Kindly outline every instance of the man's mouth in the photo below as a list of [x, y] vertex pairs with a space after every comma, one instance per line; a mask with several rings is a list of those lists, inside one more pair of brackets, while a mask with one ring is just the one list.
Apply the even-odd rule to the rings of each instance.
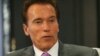
[[41, 38], [48, 39], [49, 39], [53, 37], [54, 36], [44, 36]]

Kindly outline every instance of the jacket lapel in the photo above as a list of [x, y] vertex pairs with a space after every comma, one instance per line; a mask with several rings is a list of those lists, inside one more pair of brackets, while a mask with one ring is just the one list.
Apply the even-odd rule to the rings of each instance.
[[[58, 56], [70, 56], [68, 51], [68, 47], [67, 49], [61, 41], [59, 41], [59, 51], [57, 52], [59, 52]], [[66, 52], [66, 50], [67, 50], [67, 51]]]
[[21, 56], [34, 56], [35, 54], [32, 46], [31, 46], [27, 48], [26, 51], [23, 52]]

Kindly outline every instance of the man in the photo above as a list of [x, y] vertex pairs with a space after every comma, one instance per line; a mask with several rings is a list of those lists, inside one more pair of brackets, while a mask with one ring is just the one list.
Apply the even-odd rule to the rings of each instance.
[[94, 50], [90, 48], [86, 47], [73, 45], [65, 44], [61, 43], [58, 39], [59, 26], [58, 23], [59, 14], [56, 6], [52, 1], [48, 0], [37, 0], [31, 1], [32, 0], [28, 1], [25, 4], [24, 12], [23, 17], [24, 15], [23, 22], [23, 27], [25, 34], [31, 38], [33, 45], [29, 47], [24, 48], [20, 50], [13, 52], [7, 55], [8, 56], [98, 56], [97, 52]]

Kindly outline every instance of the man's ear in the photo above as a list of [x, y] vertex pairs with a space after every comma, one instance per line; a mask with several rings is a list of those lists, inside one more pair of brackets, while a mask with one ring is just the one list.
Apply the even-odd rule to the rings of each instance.
[[58, 33], [59, 31], [59, 23], [58, 25]]
[[26, 24], [23, 24], [23, 29], [26, 36], [29, 36], [28, 27]]

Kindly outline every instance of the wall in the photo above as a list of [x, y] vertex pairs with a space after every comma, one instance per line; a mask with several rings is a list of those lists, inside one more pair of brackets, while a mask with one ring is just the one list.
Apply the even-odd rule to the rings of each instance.
[[[60, 20], [60, 29], [59, 38], [63, 41], [61, 42], [73, 44], [82, 45], [93, 47], [95, 46], [96, 47], [99, 45], [97, 40], [98, 38], [98, 31], [97, 26], [98, 28], [97, 22], [98, 18], [97, 17], [97, 0], [57, 0], [57, 4], [58, 4], [61, 15]], [[23, 5], [23, 1], [21, 0], [12, 0], [10, 1], [11, 7], [11, 23], [12, 27], [11, 30], [12, 28], [11, 33], [12, 33], [11, 38], [15, 38], [16, 40], [16, 49], [18, 49], [31, 45], [31, 43], [30, 39], [26, 38], [23, 32], [22, 25], [21, 14], [23, 6], [22, 3]]]

